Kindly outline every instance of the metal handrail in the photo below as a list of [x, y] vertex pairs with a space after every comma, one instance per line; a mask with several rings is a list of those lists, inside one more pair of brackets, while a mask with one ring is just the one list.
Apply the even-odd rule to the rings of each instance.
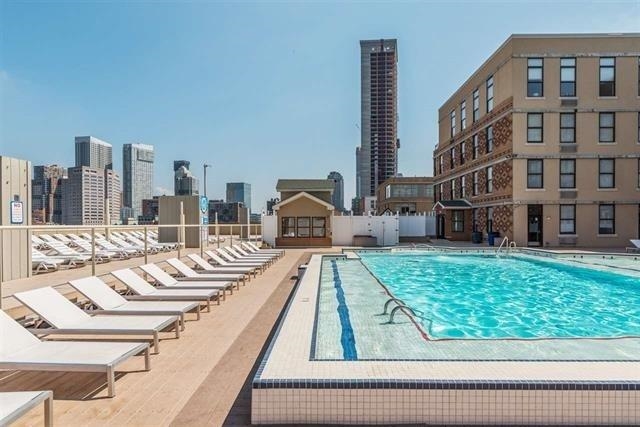
[[405, 306], [406, 306], [406, 304], [403, 300], [393, 297], [392, 297], [385, 302], [383, 312], [382, 311], [381, 315], [386, 315], [388, 307], [391, 302], [396, 302], [396, 304], [401, 305], [401, 304]]

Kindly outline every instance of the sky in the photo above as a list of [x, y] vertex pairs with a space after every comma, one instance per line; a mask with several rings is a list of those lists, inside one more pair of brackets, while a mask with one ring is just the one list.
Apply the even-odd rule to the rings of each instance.
[[325, 178], [330, 171], [338, 171], [345, 177], [345, 206], [355, 194], [355, 147], [360, 143], [360, 70], [359, 39], [398, 38], [399, 130], [399, 171], [406, 176], [432, 175], [432, 151], [437, 140], [437, 108], [513, 33], [640, 32], [640, 0], [621, 2], [504, 1], [500, 2], [451, 1], [447, 2], [273, 2], [29, 1], [0, 0], [0, 154], [30, 160], [35, 164], [74, 165], [74, 136], [93, 135], [114, 145], [114, 168], [121, 173], [123, 143], [154, 144], [156, 153], [154, 188], [157, 195], [173, 193], [173, 159], [191, 160], [193, 174], [202, 179], [202, 163], [212, 164], [208, 174], [208, 198], [225, 198], [225, 182], [243, 181], [252, 184], [254, 212], [259, 212], [268, 198], [276, 196], [275, 185], [278, 178]]

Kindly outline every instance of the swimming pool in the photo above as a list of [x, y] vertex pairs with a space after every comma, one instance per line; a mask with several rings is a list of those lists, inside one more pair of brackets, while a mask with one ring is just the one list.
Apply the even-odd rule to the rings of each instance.
[[428, 333], [432, 339], [456, 338], [460, 339], [505, 338], [610, 338], [640, 335], [640, 278], [522, 256], [497, 257], [493, 255], [389, 253], [361, 254], [362, 262], [389, 290], [395, 296], [420, 313], [430, 325]]

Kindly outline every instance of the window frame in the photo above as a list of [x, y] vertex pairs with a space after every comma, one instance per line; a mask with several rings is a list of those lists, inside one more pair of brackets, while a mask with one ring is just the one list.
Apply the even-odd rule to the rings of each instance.
[[[527, 114], [527, 143], [540, 144], [544, 142], [544, 114], [540, 112], [531, 112]], [[533, 126], [530, 124], [531, 118], [536, 116], [540, 116], [540, 122], [539, 126]], [[530, 133], [535, 130], [539, 130], [539, 140], [532, 139]]]
[[477, 88], [473, 91], [472, 96], [472, 122], [474, 123], [478, 121], [480, 116], [479, 109], [479, 88]]
[[454, 146], [450, 148], [449, 156], [450, 154], [450, 169], [454, 169], [455, 167], [456, 148], [455, 146]]
[[[527, 98], [544, 98], [544, 58], [538, 57], [533, 57], [531, 58], [527, 58], [527, 88], [526, 90]], [[532, 79], [529, 72], [534, 70], [540, 70], [540, 79]], [[539, 95], [537, 94], [531, 89], [531, 85], [539, 85], [540, 89]], [[540, 65], [532, 65], [532, 61], [540, 61]]]
[[[598, 205], [598, 214], [599, 212], [598, 220], [599, 218], [598, 227], [598, 235], [615, 235], [615, 204], [611, 203], [604, 203]], [[612, 212], [611, 218], [603, 217], [603, 208], [610, 207]], [[610, 233], [608, 228], [602, 228], [602, 221], [611, 221]]]
[[[462, 199], [465, 199], [466, 197], [466, 175], [462, 175], [460, 178], [460, 195]], [[640, 164], [640, 160], [639, 158], [639, 162]]]
[[[599, 135], [598, 143], [608, 144], [615, 143], [616, 119], [616, 112], [600, 112], [598, 116], [599, 121], [598, 125]], [[602, 118], [609, 115], [612, 117], [612, 126], [602, 126]], [[603, 130], [608, 130], [609, 128], [611, 131], [611, 140], [603, 140], [602, 135]]]
[[455, 178], [454, 178], [450, 180], [450, 200], [452, 200], [456, 199], [456, 182]]
[[[575, 112], [561, 112], [559, 115], [559, 142], [562, 144], [576, 144], [576, 124], [577, 116]], [[563, 130], [572, 130], [573, 137], [571, 141], [567, 140], [567, 141], [563, 140]], [[573, 117], [573, 126], [569, 127], [563, 125], [563, 117]]]
[[[559, 204], [559, 234], [564, 235], [576, 235], [576, 204]], [[566, 222], [570, 221], [571, 227], [571, 231], [563, 231], [563, 222], [568, 223]], [[571, 215], [565, 216], [567, 212], [563, 212], [563, 208], [571, 208]]]
[[[300, 217], [295, 217], [296, 219], [296, 238], [310, 238], [311, 236], [311, 217], [303, 216], [298, 216]], [[302, 229], [303, 231], [304, 229], [308, 229], [308, 234], [305, 236], [300, 234]], [[300, 224], [301, 220], [305, 220], [309, 221], [307, 226], [303, 225]]]
[[460, 165], [464, 165], [465, 161], [466, 142], [466, 140], [462, 140], [464, 141], [461, 141], [459, 149], [460, 149], [460, 157], [459, 161]]
[[[599, 57], [599, 78], [598, 93], [599, 97], [616, 97], [616, 62], [617, 62], [615, 57]], [[612, 82], [602, 80], [602, 76], [603, 70], [608, 69], [613, 69], [613, 78]], [[606, 83], [611, 83], [612, 87], [611, 94], [603, 94], [603, 85]], [[609, 59], [613, 60], [613, 65], [603, 65], [603, 61]]]
[[[560, 97], [573, 98], [577, 96], [577, 57], [565, 57], [560, 59], [560, 88], [559, 86]], [[563, 80], [563, 70], [567, 70], [565, 69], [573, 70], [573, 80]], [[570, 84], [572, 94], [565, 94], [563, 91], [563, 84]], [[569, 61], [569, 60], [573, 61], [573, 65], [564, 65], [562, 61]]]
[[493, 166], [489, 166], [485, 168], [486, 180], [485, 184], [486, 193], [489, 194], [493, 193], [494, 188], [493, 187]]
[[493, 110], [494, 106], [494, 76], [492, 75], [487, 78], [487, 79], [485, 83], [486, 87], [486, 110], [487, 114]]
[[[314, 238], [325, 238], [326, 236], [326, 226], [327, 220], [326, 222], [326, 217], [312, 217], [311, 222], [311, 237]], [[321, 229], [322, 231], [322, 235], [316, 235], [316, 231], [317, 229]], [[322, 220], [322, 225], [320, 226], [316, 225], [316, 220]]]
[[[527, 159], [527, 189], [544, 189], [544, 159]], [[535, 186], [531, 185], [531, 179], [531, 178], [540, 177], [540, 182], [539, 186]], [[540, 172], [531, 172], [531, 167], [529, 166], [534, 164], [540, 164]]]
[[[616, 188], [615, 185], [615, 170], [616, 172], [615, 158], [598, 158], [598, 189], [612, 189]], [[602, 167], [604, 161], [608, 162], [610, 161], [612, 165], [612, 172], [602, 172]], [[611, 176], [611, 182], [612, 182], [611, 186], [602, 186], [602, 180], [604, 176]]]
[[461, 131], [464, 131], [466, 128], [466, 100], [463, 100], [460, 105], [460, 123]]
[[[560, 159], [559, 164], [559, 189], [576, 189], [576, 168], [577, 164], [576, 159]], [[573, 185], [570, 187], [563, 185], [563, 177], [565, 177], [569, 175], [572, 179]], [[562, 163], [568, 163], [572, 164], [572, 172], [563, 172]]]
[[478, 158], [479, 152], [479, 137], [478, 133], [477, 133], [472, 136], [472, 160], [476, 160]]
[[[289, 229], [292, 229], [293, 235], [294, 238], [297, 234], [296, 231], [296, 217], [283, 217], [281, 220], [281, 236], [284, 237], [293, 237], [288, 235], [288, 234], [291, 230]], [[291, 225], [285, 225], [285, 222], [288, 222], [288, 220], [292, 220], [293, 224]], [[284, 231], [287, 230], [287, 233]]]
[[457, 233], [464, 232], [464, 210], [458, 210], [452, 210], [451, 219], [451, 231]]
[[486, 134], [485, 133], [486, 139], [486, 154], [493, 152], [494, 146], [493, 129], [493, 125], [489, 125], [485, 130]]
[[472, 191], [472, 196], [477, 196], [479, 192], [479, 175], [478, 171], [474, 171], [472, 174], [472, 182], [473, 186]]
[[450, 137], [452, 138], [455, 136], [456, 132], [456, 111], [454, 108], [450, 113]]

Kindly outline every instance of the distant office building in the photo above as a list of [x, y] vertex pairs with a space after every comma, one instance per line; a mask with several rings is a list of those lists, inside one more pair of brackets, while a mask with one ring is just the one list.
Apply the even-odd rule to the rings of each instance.
[[216, 215], [217, 213], [217, 219], [219, 224], [246, 224], [248, 216], [248, 208], [246, 208], [242, 202], [225, 202], [221, 200], [211, 200], [209, 203], [209, 223], [211, 224], [215, 222]]
[[66, 178], [66, 168], [56, 165], [45, 166], [44, 164], [33, 168], [33, 178], [31, 182], [32, 194], [32, 220], [34, 224], [39, 224], [50, 223], [61, 224], [62, 220], [62, 180]]
[[394, 39], [360, 40], [361, 54], [361, 141], [360, 150], [355, 151], [359, 164], [357, 181], [359, 184], [358, 197], [375, 196], [378, 185], [397, 174], [398, 164], [398, 149], [400, 145], [397, 135], [398, 110], [397, 105], [397, 41]]
[[273, 208], [276, 204], [280, 202], [280, 199], [278, 198], [272, 198], [266, 202], [266, 211], [268, 215], [272, 215], [274, 212]]
[[106, 142], [92, 136], [79, 136], [75, 138], [75, 167], [87, 167], [97, 169], [113, 169], [112, 152], [112, 145]]
[[129, 224], [129, 219], [133, 218], [137, 218], [134, 215], [134, 209], [126, 206], [122, 206], [120, 210], [120, 219], [123, 224]]
[[198, 179], [194, 177], [189, 169], [190, 162], [185, 160], [174, 161], [174, 194], [177, 196], [194, 195], [198, 195]]
[[335, 183], [335, 187], [334, 191], [332, 195], [332, 202], [336, 210], [342, 212], [344, 211], [344, 181], [342, 176], [339, 172], [333, 171], [329, 173], [327, 178]]
[[[120, 216], [121, 196], [119, 175], [112, 170], [82, 167], [68, 168], [68, 178], [62, 182], [62, 223], [69, 225], [101, 225], [106, 223], [104, 215], [108, 215], [110, 223], [116, 223]], [[106, 207], [107, 202], [109, 206], [108, 211]]]
[[247, 183], [235, 182], [237, 183], [226, 183], [226, 201], [229, 203], [238, 202], [242, 203], [251, 213], [251, 185]]
[[361, 149], [360, 147], [356, 147], [356, 198], [360, 198], [361, 196], [362, 184], [362, 170], [361, 153]]
[[434, 200], [433, 177], [391, 177], [380, 185], [377, 192], [376, 208], [378, 215], [399, 213], [405, 215], [426, 213], [432, 211]]
[[142, 225], [145, 224], [156, 224], [158, 220], [159, 210], [159, 196], [153, 196], [153, 198], [147, 199], [142, 200], [141, 204], [142, 208], [142, 214], [138, 216], [138, 224]]
[[136, 218], [137, 216], [142, 214], [142, 200], [152, 198], [153, 194], [154, 160], [154, 149], [152, 145], [136, 144], [123, 144], [123, 205], [133, 209], [133, 213], [130, 217]]

